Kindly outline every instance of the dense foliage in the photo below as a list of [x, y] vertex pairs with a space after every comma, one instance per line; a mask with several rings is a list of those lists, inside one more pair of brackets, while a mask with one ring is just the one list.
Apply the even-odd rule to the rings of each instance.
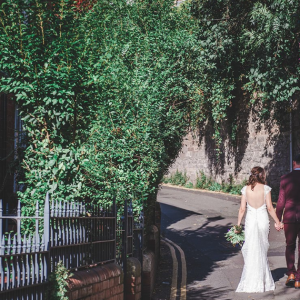
[[172, 175], [163, 177], [163, 182], [169, 184], [183, 186], [187, 188], [191, 188], [208, 190], [212, 191], [223, 192], [236, 195], [240, 195], [241, 189], [246, 185], [246, 180], [239, 184], [235, 182], [232, 174], [227, 181], [223, 180], [220, 184], [212, 178], [205, 175], [203, 171], [201, 171], [198, 173], [194, 184], [190, 181], [188, 176], [187, 176], [186, 172], [183, 173], [177, 170]]
[[1, 78], [0, 87], [1, 91], [14, 94], [19, 105], [27, 138], [24, 156], [20, 162], [23, 172], [18, 173], [25, 188], [19, 193], [27, 213], [32, 213], [34, 201], [43, 201], [48, 189], [55, 200], [76, 200], [83, 197], [86, 201], [110, 201], [115, 195], [120, 202], [126, 197], [133, 198], [135, 207], [140, 209], [143, 203], [153, 203], [159, 182], [181, 147], [181, 141], [188, 125], [187, 104], [193, 89], [193, 76], [189, 73], [196, 69], [190, 57], [195, 55], [193, 36], [186, 29], [185, 12], [172, 8], [173, 1], [135, 1], [129, 5], [125, 0], [94, 1], [93, 9], [88, 10], [80, 9], [68, 0], [52, 1], [51, 5], [41, 1], [7, 0], [2, 6], [0, 40], [0, 67], [7, 75]]
[[[122, 0], [78, 1], [76, 5], [70, 0], [52, 0], [51, 4], [41, 0], [4, 0], [0, 10], [0, 68], [2, 76], [0, 80], [0, 92], [12, 93], [18, 103], [23, 121], [26, 139], [19, 146], [25, 148], [17, 158], [19, 182], [23, 183], [19, 194], [28, 215], [34, 210], [34, 201], [42, 201], [49, 189], [54, 200], [63, 200], [110, 201], [115, 195], [120, 204], [125, 197], [134, 199], [135, 208], [140, 209], [144, 203], [153, 204], [159, 182], [181, 148], [182, 139], [190, 123], [195, 127], [211, 122], [217, 149], [221, 149], [222, 140], [221, 129], [242, 93], [248, 99], [247, 105], [258, 105], [262, 116], [269, 117], [271, 112], [279, 112], [299, 88], [299, 50], [297, 38], [299, 34], [299, 3], [293, 0], [256, 1], [226, 0], [191, 0], [176, 8], [173, 0], [131, 1]], [[230, 124], [234, 138], [236, 117], [232, 116]]]
[[200, 124], [209, 119], [215, 130], [216, 145], [220, 148], [222, 141], [221, 127], [228, 123], [226, 119], [231, 118], [229, 124], [233, 140], [236, 132], [238, 115], [242, 111], [236, 110], [237, 102], [246, 97], [245, 107], [256, 107], [259, 116], [268, 119], [272, 117], [276, 122], [281, 120], [289, 101], [299, 88], [299, 56], [300, 14], [299, 0], [261, 0], [257, 1], [239, 0], [190, 0], [187, 5], [193, 17], [197, 23], [197, 28], [194, 32], [198, 37], [202, 50], [199, 60], [204, 62], [201, 70], [202, 74], [199, 84], [202, 95], [199, 102], [195, 102], [196, 108], [192, 110], [194, 120]]
[[74, 275], [67, 269], [65, 267], [62, 261], [59, 261], [56, 267], [55, 266], [55, 271], [50, 274], [49, 281], [48, 291], [47, 296], [48, 296], [47, 300], [67, 300], [70, 298], [67, 296], [68, 288], [68, 279]]

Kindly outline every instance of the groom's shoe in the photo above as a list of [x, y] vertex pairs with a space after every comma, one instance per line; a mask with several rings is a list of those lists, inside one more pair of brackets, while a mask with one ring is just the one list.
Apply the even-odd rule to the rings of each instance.
[[300, 281], [297, 281], [296, 279], [295, 284], [295, 289], [300, 289]]
[[288, 277], [285, 285], [288, 287], [294, 287], [295, 285], [295, 278], [294, 274], [290, 274]]

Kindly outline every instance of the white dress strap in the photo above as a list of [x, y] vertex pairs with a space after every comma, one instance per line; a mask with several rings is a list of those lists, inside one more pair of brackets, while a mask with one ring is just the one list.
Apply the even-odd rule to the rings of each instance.
[[244, 186], [241, 190], [241, 194], [244, 195], [246, 194], [246, 187], [248, 186]]
[[270, 186], [266, 185], [264, 185], [264, 189], [265, 197], [272, 189]]
[[266, 200], [266, 195], [273, 189], [267, 185], [264, 185], [264, 200]]

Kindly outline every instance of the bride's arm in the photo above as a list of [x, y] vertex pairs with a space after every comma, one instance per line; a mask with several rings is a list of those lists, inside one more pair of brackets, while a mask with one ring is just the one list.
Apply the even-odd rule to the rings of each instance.
[[238, 221], [237, 225], [240, 225], [241, 222], [245, 212], [246, 208], [246, 198], [245, 194], [243, 194], [241, 200], [241, 204], [239, 210], [238, 217]]
[[268, 211], [271, 216], [274, 220], [277, 226], [280, 227], [281, 227], [281, 223], [278, 218], [274, 209], [271, 199], [271, 194], [269, 191], [266, 196], [266, 203]]

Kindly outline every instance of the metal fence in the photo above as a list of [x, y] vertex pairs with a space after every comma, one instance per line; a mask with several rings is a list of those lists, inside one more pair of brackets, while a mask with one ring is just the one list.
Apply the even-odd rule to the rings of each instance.
[[143, 211], [136, 215], [135, 216], [132, 207], [132, 202], [125, 199], [124, 206], [124, 211], [121, 217], [117, 222], [117, 243], [116, 245], [117, 249], [117, 253], [116, 260], [118, 264], [122, 266], [124, 272], [126, 275], [126, 261], [127, 257], [134, 257], [138, 258], [142, 265], [143, 253], [144, 249], [145, 251], [144, 236], [144, 218]]
[[[49, 272], [53, 272], [58, 262], [62, 261], [65, 267], [72, 270], [110, 262], [116, 262], [120, 264], [126, 273], [126, 257], [135, 256], [142, 262], [143, 242], [143, 214], [134, 217], [131, 201], [125, 201], [124, 210], [118, 218], [116, 203], [114, 199], [111, 205], [95, 205], [83, 203], [55, 202], [50, 200], [47, 193], [42, 217], [40, 214], [40, 209], [37, 202], [34, 218], [21, 216], [21, 210], [20, 201], [18, 203], [16, 215], [3, 215], [2, 200], [0, 200], [0, 300], [44, 300], [48, 286]], [[21, 222], [29, 222], [35, 227], [32, 235], [21, 235]], [[10, 233], [8, 220], [14, 220], [16, 226], [14, 232]]]
[[67, 269], [73, 270], [80, 267], [85, 267], [94, 264], [110, 262], [115, 261], [116, 237], [116, 204], [114, 200], [112, 205], [104, 205], [104, 206], [88, 204], [61, 202], [57, 203], [52, 202], [50, 221], [50, 247], [51, 271], [53, 271], [58, 262], [62, 261]]
[[[16, 216], [3, 216], [2, 200], [0, 200], [0, 300], [13, 299], [20, 300], [35, 299], [37, 300], [42, 299], [48, 277], [49, 265], [49, 235], [46, 230], [41, 239], [40, 238], [39, 230], [41, 218], [45, 224], [49, 223], [49, 208], [47, 212], [47, 206], [45, 204], [44, 217], [39, 217], [39, 207], [37, 202], [35, 217], [21, 217], [21, 212], [20, 201], [18, 203]], [[21, 235], [21, 219], [26, 220], [35, 219], [35, 233], [31, 236]], [[9, 218], [16, 221], [16, 233], [3, 233], [3, 218], [7, 226]], [[46, 200], [49, 204], [49, 198], [47, 195]]]

